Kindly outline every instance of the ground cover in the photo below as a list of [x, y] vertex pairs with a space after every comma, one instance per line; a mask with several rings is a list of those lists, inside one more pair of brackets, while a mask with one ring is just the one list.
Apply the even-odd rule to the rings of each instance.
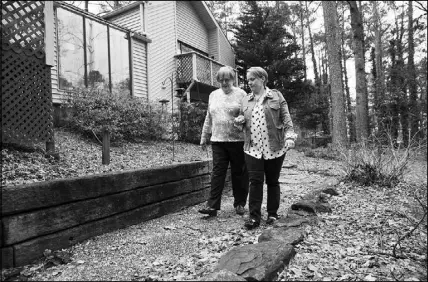
[[[56, 179], [67, 178], [100, 173], [155, 167], [174, 163], [187, 162], [198, 160], [205, 160], [211, 158], [211, 151], [203, 151], [198, 145], [182, 142], [162, 141], [149, 141], [138, 143], [125, 143], [119, 147], [111, 147], [110, 155], [111, 160], [109, 165], [102, 165], [102, 147], [100, 143], [89, 142], [79, 135], [61, 128], [55, 128], [55, 145], [60, 157], [59, 161], [52, 157], [46, 158], [44, 152], [46, 146], [42, 143], [18, 147], [7, 146], [2, 148], [2, 185], [16, 185]], [[173, 145], [174, 147], [174, 160], [173, 157]]]
[[[288, 153], [280, 178], [281, 186], [281, 203], [279, 213], [285, 215], [292, 204], [324, 183], [339, 183], [336, 188], [340, 195], [329, 199], [333, 212], [318, 215], [320, 219], [316, 225], [306, 227], [305, 240], [296, 246], [297, 255], [278, 277], [278, 281], [298, 280], [327, 281], [394, 281], [398, 280], [423, 281], [427, 278], [426, 258], [427, 238], [426, 231], [427, 221], [421, 217], [423, 210], [415, 198], [415, 192], [427, 186], [426, 159], [415, 159], [410, 163], [403, 183], [393, 188], [369, 187], [341, 182], [341, 165], [338, 161], [307, 157], [295, 149]], [[16, 269], [2, 270], [2, 280], [59, 281], [91, 280], [95, 281], [108, 280], [149, 281], [198, 280], [212, 272], [221, 256], [236, 246], [256, 243], [259, 235], [268, 227], [263, 220], [260, 228], [250, 231], [243, 229], [245, 216], [236, 215], [232, 206], [233, 198], [230, 192], [223, 194], [222, 209], [218, 217], [210, 220], [203, 219], [197, 211], [204, 203], [187, 208], [175, 213], [86, 240], [62, 252], [69, 259], [55, 262], [49, 254], [37, 263]], [[70, 170], [77, 176], [86, 172], [99, 173], [113, 169], [132, 169], [132, 160], [139, 166], [160, 164], [172, 162], [172, 147], [170, 142], [151, 144], [136, 149], [147, 151], [139, 156], [137, 151], [120, 154], [113, 154], [111, 167], [101, 165], [101, 152], [91, 157], [98, 147], [67, 133], [56, 133], [57, 137], [66, 136], [61, 140], [62, 160], [70, 162], [63, 169], [55, 171], [51, 166], [61, 167], [62, 163], [32, 157], [37, 152], [17, 154], [8, 149], [2, 156], [9, 156], [8, 168], [17, 163], [21, 171], [33, 171], [39, 167], [48, 174], [37, 171], [47, 179], [53, 171], [63, 178], [68, 176], [60, 172]], [[207, 155], [197, 145], [182, 144], [183, 156], [176, 152], [177, 160], [199, 159]], [[19, 181], [9, 176], [8, 183], [41, 181], [30, 177], [31, 173], [21, 173]], [[266, 193], [262, 209], [265, 212]], [[123, 160], [116, 164], [115, 159]], [[2, 159], [2, 168], [6, 166]], [[12, 275], [14, 271], [20, 275]], [[81, 149], [85, 151], [77, 153]]]

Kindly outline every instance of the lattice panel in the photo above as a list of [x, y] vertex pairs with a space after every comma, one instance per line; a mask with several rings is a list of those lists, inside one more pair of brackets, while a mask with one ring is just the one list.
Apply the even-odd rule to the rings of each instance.
[[212, 72], [213, 78], [213, 86], [220, 88], [221, 86], [221, 84], [217, 82], [216, 77], [217, 73], [222, 66], [222, 65], [215, 63], [212, 64], [213, 74]]
[[2, 142], [28, 142], [41, 141], [52, 142], [53, 132], [53, 126], [50, 72], [50, 67], [45, 64], [44, 60], [15, 53], [11, 50], [7, 51], [2, 50], [2, 56], [1, 60], [2, 66], [1, 76], [2, 86]]
[[211, 75], [210, 62], [209, 60], [204, 58], [197, 55], [196, 60], [197, 68], [197, 77], [199, 81], [206, 84], [211, 85]]
[[189, 55], [185, 55], [178, 57], [176, 62], [177, 66], [177, 83], [183, 83], [190, 82], [192, 79], [193, 75], [192, 58], [192, 54], [187, 54]]
[[39, 58], [43, 58], [45, 54], [44, 49], [44, 1], [2, 1], [2, 49], [12, 49], [17, 53], [25, 52], [26, 55], [34, 55]]

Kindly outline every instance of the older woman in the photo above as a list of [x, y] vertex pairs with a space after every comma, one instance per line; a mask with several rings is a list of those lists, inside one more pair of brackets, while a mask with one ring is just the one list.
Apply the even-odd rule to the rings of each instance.
[[231, 170], [231, 177], [234, 200], [234, 207], [237, 214], [242, 215], [245, 213], [244, 208], [247, 200], [248, 192], [248, 175], [245, 163], [245, 158], [243, 150], [244, 140], [243, 132], [238, 129], [234, 126], [234, 118], [238, 116], [240, 111], [240, 103], [246, 95], [246, 92], [239, 88], [232, 86], [235, 79], [235, 73], [232, 68], [227, 66], [219, 69], [216, 77], [217, 81], [221, 84], [221, 88], [214, 91], [209, 95], [208, 109], [202, 131], [200, 144], [205, 148], [211, 134], [211, 145], [213, 157], [213, 168], [211, 178], [211, 185], [210, 196], [208, 200], [206, 208], [199, 210], [199, 212], [211, 216], [216, 216], [221, 206], [221, 198], [224, 187], [227, 170], [230, 162]]
[[247, 72], [247, 80], [252, 91], [243, 101], [241, 111], [242, 115], [235, 119], [235, 126], [243, 128], [245, 139], [244, 150], [246, 163], [249, 175], [250, 184], [249, 199], [249, 209], [250, 215], [245, 224], [246, 229], [252, 229], [260, 226], [261, 216], [261, 208], [263, 196], [263, 187], [264, 177], [266, 177], [267, 191], [267, 224], [271, 224], [279, 218], [278, 212], [280, 201], [280, 194], [279, 177], [282, 166], [287, 150], [294, 147], [294, 142], [297, 136], [294, 132], [293, 125], [289, 112], [287, 104], [282, 94], [278, 90], [269, 89], [266, 85], [268, 78], [267, 72], [262, 67], [251, 67]]

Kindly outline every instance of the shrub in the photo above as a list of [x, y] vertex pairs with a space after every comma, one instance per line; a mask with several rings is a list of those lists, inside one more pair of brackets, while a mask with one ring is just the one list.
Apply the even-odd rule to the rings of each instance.
[[137, 142], [143, 140], [160, 140], [166, 131], [166, 124], [159, 107], [154, 107], [144, 102], [138, 98], [121, 95], [114, 95], [109, 93], [96, 91], [83, 91], [69, 95], [68, 100], [63, 106], [72, 108], [72, 112], [71, 117], [66, 121], [66, 126], [94, 140], [101, 136], [104, 128], [109, 129], [112, 144], [119, 143], [124, 141]]
[[366, 186], [375, 185], [386, 187], [393, 187], [402, 181], [405, 172], [409, 161], [415, 154], [415, 150], [410, 146], [406, 148], [397, 148], [393, 141], [387, 146], [383, 145], [385, 140], [380, 141], [375, 139], [353, 145], [348, 149], [341, 148], [341, 152], [344, 160], [343, 165], [343, 169], [345, 173], [345, 181], [355, 182]]
[[198, 144], [200, 143], [200, 140], [202, 129], [206, 115], [208, 104], [200, 102], [196, 103], [190, 103], [184, 102], [180, 104], [181, 116], [179, 130], [179, 139], [183, 141]]

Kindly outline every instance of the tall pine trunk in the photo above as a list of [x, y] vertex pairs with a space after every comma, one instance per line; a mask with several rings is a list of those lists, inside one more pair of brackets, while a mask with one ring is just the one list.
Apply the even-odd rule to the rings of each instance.
[[[307, 79], [306, 60], [306, 55], [305, 42], [304, 23], [303, 6], [301, 2], [303, 1], [299, 1], [299, 15], [301, 27], [302, 48], [303, 61], [305, 65], [304, 73], [304, 77], [306, 81]], [[316, 68], [316, 66], [313, 67]]]
[[347, 62], [347, 58], [345, 48], [345, 19], [344, 12], [345, 10], [343, 6], [342, 11], [342, 16], [341, 41], [342, 55], [343, 71], [343, 75], [344, 89], [346, 105], [346, 112], [348, 124], [348, 129], [349, 141], [352, 143], [356, 141], [355, 122], [354, 114], [352, 110], [351, 101], [350, 91], [349, 87], [347, 67], [346, 68]]
[[376, 112], [377, 120], [378, 131], [382, 134], [386, 133], [388, 129], [386, 125], [386, 118], [387, 112], [385, 100], [385, 82], [383, 65], [382, 61], [383, 59], [382, 38], [382, 34], [380, 22], [380, 18], [378, 8], [378, 1], [373, 1], [373, 8], [375, 36], [375, 55], [376, 73], [377, 75], [375, 81], [375, 108]]
[[316, 61], [315, 54], [313, 39], [311, 30], [309, 17], [308, 6], [307, 1], [305, 1], [306, 8], [305, 11], [305, 15], [307, 20], [308, 36], [309, 34], [310, 43], [310, 47], [312, 56], [312, 60], [314, 72], [315, 80], [316, 85], [320, 85], [320, 78], [318, 73]]
[[332, 113], [333, 124], [332, 141], [334, 146], [347, 146], [346, 122], [345, 106], [342, 83], [341, 65], [340, 34], [338, 28], [337, 12], [336, 3], [333, 1], [323, 1], [322, 4], [326, 34], [327, 46], [330, 83], [331, 87]]
[[419, 113], [417, 97], [416, 68], [415, 70], [414, 57], [415, 49], [414, 45], [413, 28], [413, 6], [412, 1], [409, 1], [408, 8], [408, 74], [409, 96], [410, 120], [410, 137], [413, 138], [418, 139], [419, 127]]
[[356, 85], [356, 141], [361, 142], [368, 138], [369, 133], [368, 110], [367, 83], [366, 84], [365, 63], [364, 38], [364, 33], [361, 15], [357, 5], [356, 1], [349, 1], [351, 17], [351, 25], [353, 32], [353, 49], [355, 61]]

